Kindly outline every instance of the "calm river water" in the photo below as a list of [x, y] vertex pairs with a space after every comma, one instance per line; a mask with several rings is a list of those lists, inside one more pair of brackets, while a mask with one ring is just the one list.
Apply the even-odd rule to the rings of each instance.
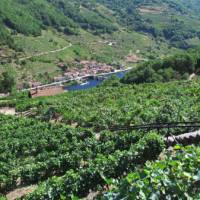
[[[66, 90], [71, 91], [80, 90], [84, 90], [98, 86], [103, 80], [90, 79], [88, 80], [87, 81], [87, 82], [83, 84], [76, 84], [69, 86], [65, 87]], [[115, 75], [119, 78], [123, 78], [124, 76], [128, 71], [125, 71], [121, 72], [117, 72], [113, 74], [104, 75], [103, 77], [108, 78], [113, 75]]]

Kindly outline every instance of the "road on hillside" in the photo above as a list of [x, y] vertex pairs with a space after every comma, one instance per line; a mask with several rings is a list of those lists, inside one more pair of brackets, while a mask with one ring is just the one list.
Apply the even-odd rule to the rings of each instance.
[[43, 52], [29, 56], [25, 57], [19, 59], [19, 61], [22, 61], [33, 58], [33, 57], [37, 57], [50, 54], [53, 53], [55, 53], [63, 51], [71, 47], [72, 47], [72, 43], [69, 44], [69, 45], [59, 49], [55, 50], [47, 51], [48, 52]]

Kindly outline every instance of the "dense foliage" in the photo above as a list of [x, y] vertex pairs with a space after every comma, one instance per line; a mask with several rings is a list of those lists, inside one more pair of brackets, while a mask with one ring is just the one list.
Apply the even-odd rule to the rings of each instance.
[[[199, 15], [198, 11], [199, 5], [196, 0], [193, 0], [186, 4], [181, 1], [167, 0], [163, 1], [157, 0], [148, 1], [144, 0], [140, 1], [136, 0], [131, 1], [127, 0], [123, 1], [119, 0], [89, 0], [85, 1], [77, 0], [70, 1], [62, 0], [7, 0], [2, 0], [0, 3], [0, 41], [12, 46], [11, 38], [11, 34], [22, 33], [26, 35], [31, 34], [36, 36], [40, 34], [42, 29], [49, 27], [53, 27], [59, 31], [69, 34], [78, 34], [80, 27], [96, 34], [107, 33], [111, 33], [118, 29], [118, 25], [129, 29], [148, 33], [157, 38], [164, 38], [169, 41], [172, 45], [182, 48], [187, 48], [191, 45], [187, 43], [187, 39], [198, 37], [200, 36], [200, 25], [198, 19]], [[141, 13], [139, 9], [143, 7], [147, 9], [147, 13]], [[158, 14], [152, 14], [151, 10], [151, 9], [158, 9]], [[11, 29], [11, 33], [6, 30], [6, 26]]]
[[[197, 0], [193, 0], [186, 3], [185, 1], [181, 0], [166, 0], [162, 1], [158, 0], [152, 0], [148, 1], [144, 0], [132, 0], [134, 1], [127, 0], [123, 1], [119, 0], [99, 0], [97, 1], [106, 4], [110, 9], [114, 10], [118, 20], [120, 24], [125, 24], [128, 28], [149, 33], [155, 37], [163, 37], [169, 41], [173, 45], [177, 47], [184, 48], [188, 48], [189, 46], [186, 41], [188, 38], [192, 38], [198, 36], [200, 31], [198, 27], [194, 27], [187, 24], [192, 22], [196, 23], [198, 21], [199, 13], [196, 11], [200, 8]], [[139, 8], [143, 8], [147, 9], [145, 14], [140, 12]], [[193, 16], [193, 20], [188, 19], [188, 12]], [[154, 9], [158, 9], [158, 12], [153, 14], [150, 12]]]
[[123, 84], [124, 83], [137, 83], [135, 84], [143, 83], [162, 82], [166, 82], [174, 80], [181, 80], [181, 79], [185, 80], [189, 79], [189, 76], [194, 73], [197, 75], [199, 74], [200, 66], [200, 57], [199, 52], [200, 51], [197, 50], [180, 54], [178, 54], [164, 59], [160, 59], [147, 62], [141, 64], [136, 68], [135, 68], [122, 79]]
[[[101, 188], [100, 186], [106, 185], [106, 179], [117, 177], [119, 178], [125, 174], [139, 164], [142, 165], [146, 160], [150, 160], [155, 159], [158, 154], [162, 149], [162, 142], [159, 137], [154, 134], [149, 134], [149, 135], [135, 144], [132, 144], [128, 150], [117, 150], [113, 153], [102, 155], [98, 154], [96, 158], [88, 163], [81, 169], [77, 171], [70, 170], [62, 177], [49, 179], [45, 184], [41, 184], [37, 190], [32, 194], [26, 198], [31, 200], [38, 199], [44, 200], [51, 199], [59, 199], [63, 197], [67, 199], [73, 196], [81, 197], [85, 197], [92, 190], [96, 190]], [[155, 152], [150, 154], [150, 151]]]
[[[100, 199], [108, 200], [127, 199], [200, 199], [199, 191], [200, 174], [199, 167], [200, 147], [183, 147], [177, 146], [171, 152], [165, 149], [164, 138], [169, 133], [165, 129], [161, 131], [137, 130], [117, 130], [117, 126], [126, 126], [151, 123], [161, 123], [181, 121], [199, 121], [200, 115], [200, 79], [188, 80], [192, 73], [198, 74], [200, 69], [200, 58], [198, 50], [190, 51], [167, 58], [143, 63], [129, 73], [121, 81], [115, 77], [111, 77], [96, 88], [85, 91], [68, 92], [54, 97], [42, 97], [34, 99], [29, 99], [27, 93], [11, 94], [15, 96], [0, 98], [0, 107], [16, 107], [17, 116], [10, 116], [0, 115], [0, 200], [7, 199], [3, 196], [10, 191], [33, 184], [38, 186], [36, 190], [22, 199], [31, 200], [59, 200], [83, 198], [93, 192], [98, 192]], [[42, 30], [51, 28], [52, 34], [65, 33], [70, 38], [85, 34], [105, 40], [119, 28], [119, 33], [133, 31], [145, 32], [156, 38], [156, 42], [168, 42], [175, 47], [186, 48], [190, 47], [189, 39], [194, 39], [198, 41], [200, 37], [199, 6], [198, 0], [191, 0], [187, 2], [182, 0], [72, 0], [0, 0], [0, 44], [16, 48], [13, 38], [22, 35], [40, 36]], [[2, 73], [0, 77], [0, 92], [12, 92], [15, 85], [15, 78], [13, 74], [7, 71]], [[80, 54], [88, 48], [81, 49], [81, 45], [73, 44], [72, 47], [75, 54]], [[186, 127], [171, 130], [170, 134], [178, 134], [189, 131]], [[106, 40], [108, 50], [112, 47], [118, 49]], [[30, 114], [29, 118], [24, 118], [27, 110]], [[57, 43], [49, 37], [49, 43]], [[87, 45], [92, 45], [93, 40], [89, 40]], [[4, 58], [4, 47], [1, 51]], [[136, 44], [134, 39], [131, 44]], [[98, 41], [97, 45], [103, 43]], [[111, 128], [116, 128], [115, 132]]]
[[199, 187], [200, 175], [199, 167], [200, 163], [199, 159], [200, 155], [200, 148], [194, 146], [182, 148], [177, 146], [173, 152], [164, 151], [159, 161], [153, 162], [148, 162], [143, 169], [139, 169], [131, 173], [116, 186], [112, 186], [114, 189], [106, 194], [104, 196], [102, 199], [107, 200], [114, 199], [112, 200], [123, 199], [137, 199], [141, 200], [152, 199], [158, 200], [156, 199], [200, 199], [199, 193], [200, 193]]
[[[189, 190], [189, 186], [193, 178], [188, 178], [184, 186], [185, 178], [198, 175], [198, 158], [198, 151], [193, 151], [193, 155], [189, 156], [192, 150], [187, 150], [185, 159], [177, 153], [177, 160], [167, 154], [163, 160], [145, 165], [146, 161], [156, 160], [164, 148], [163, 136], [167, 135], [165, 131], [159, 133], [136, 131], [119, 131], [111, 132], [108, 128], [118, 125], [140, 124], [153, 122], [194, 121], [199, 119], [199, 91], [200, 87], [199, 80], [194, 81], [136, 85], [123, 85], [118, 79], [113, 78], [97, 88], [85, 91], [71, 92], [53, 97], [45, 97], [34, 99], [27, 99], [23, 94], [15, 99], [5, 98], [1, 106], [8, 104], [17, 107], [18, 111], [23, 111], [32, 108], [33, 115], [36, 119], [26, 119], [22, 117], [16, 117], [0, 116], [0, 139], [1, 143], [0, 150], [0, 193], [5, 194], [10, 190], [23, 185], [38, 184], [38, 189], [24, 198], [28, 200], [55, 200], [60, 199], [81, 198], [85, 197], [92, 191], [104, 192], [110, 188], [114, 188], [104, 198], [115, 198], [136, 195], [138, 199], [142, 196], [147, 198], [152, 195], [159, 197], [169, 191], [169, 195], [173, 192], [172, 185], [176, 190], [179, 197], [186, 194], [192, 196], [198, 190]], [[149, 176], [156, 173], [161, 176], [152, 177], [152, 191], [160, 186], [164, 180], [158, 177], [166, 177], [166, 184], [163, 190], [154, 194], [149, 189]], [[127, 192], [133, 187], [137, 189], [132, 193]], [[141, 181], [144, 181], [143, 187], [139, 188]], [[178, 185], [173, 185], [173, 180], [177, 181]], [[177, 129], [175, 133], [186, 130]], [[164, 170], [158, 171], [159, 166]], [[115, 187], [109, 186], [111, 184], [117, 185]], [[186, 170], [190, 163], [191, 168]], [[177, 168], [179, 162], [183, 163]], [[148, 174], [143, 177], [143, 172]], [[125, 176], [129, 177], [122, 181]]]
[[15, 81], [14, 74], [10, 71], [11, 72], [7, 71], [5, 72], [3, 72], [0, 76], [0, 93], [8, 93], [12, 92], [13, 88], [14, 90], [15, 85]]
[[185, 121], [190, 121], [197, 120], [198, 122], [200, 112], [199, 110], [200, 106], [199, 101], [199, 88], [200, 90], [199, 80], [196, 81], [164, 83], [160, 84], [126, 85], [118, 83], [119, 85], [114, 87], [104, 86], [86, 91], [70, 92], [57, 96], [53, 98], [49, 97], [45, 97], [34, 99], [19, 100], [16, 102], [12, 101], [9, 103], [15, 105], [18, 111], [24, 111], [34, 108], [33, 116], [45, 121], [54, 120], [59, 118], [59, 121], [71, 125], [81, 127], [90, 127], [97, 131], [107, 129], [110, 127], [115, 126], [129, 125], [162, 122]]
[[2, 33], [0, 37], [0, 41], [7, 43], [10, 36], [9, 32], [4, 27], [8, 27], [12, 30], [12, 34], [21, 33], [27, 35], [31, 34], [36, 36], [40, 34], [42, 29], [48, 27], [52, 27], [67, 34], [77, 34], [80, 27], [100, 33], [111, 32], [117, 29], [112, 23], [109, 18], [107, 18], [95, 10], [95, 5], [93, 4], [85, 3], [78, 0], [75, 0], [71, 2], [65, 1], [58, 1], [36, 0], [32, 1], [26, 0], [2, 0], [0, 3], [0, 32]]
[[[0, 128], [1, 149], [0, 160], [0, 192], [5, 192], [18, 186], [25, 184], [32, 184], [49, 178], [52, 176], [63, 176], [59, 178], [55, 178], [50, 179], [36, 191], [30, 199], [38, 199], [38, 194], [41, 199], [57, 199], [60, 194], [69, 196], [73, 194], [80, 196], [87, 195], [91, 189], [105, 185], [105, 181], [103, 177], [112, 178], [117, 178], [134, 169], [135, 166], [144, 164], [146, 160], [154, 160], [164, 147], [161, 137], [153, 133], [148, 134], [132, 132], [121, 132], [113, 133], [106, 131], [101, 133], [98, 139], [94, 133], [85, 129], [73, 129], [63, 125], [55, 125], [47, 123], [43, 123], [36, 120], [32, 120], [21, 118], [0, 116], [0, 123], [2, 124]], [[66, 188], [64, 182], [68, 183]], [[153, 154], [149, 152], [154, 152]]]

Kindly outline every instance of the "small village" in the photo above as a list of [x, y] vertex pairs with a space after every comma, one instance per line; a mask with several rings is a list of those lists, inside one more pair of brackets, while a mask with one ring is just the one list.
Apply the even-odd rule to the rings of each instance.
[[[96, 61], [92, 61], [84, 60], [82, 61], [74, 63], [76, 67], [72, 68], [66, 68], [66, 65], [63, 63], [58, 63], [58, 67], [62, 69], [63, 73], [61, 76], [57, 76], [53, 78], [53, 82], [55, 83], [60, 82], [64, 82], [79, 79], [80, 77], [80, 81], [83, 77], [93, 77], [104, 74], [114, 73], [120, 70], [125, 70], [125, 66], [120, 66], [117, 71], [113, 66], [103, 63], [99, 63]], [[29, 94], [31, 98], [34, 98], [40, 96], [51, 96], [62, 93], [66, 90], [62, 87], [62, 84], [56, 85], [48, 84], [44, 87], [41, 86], [43, 85], [39, 82], [30, 82], [29, 84], [32, 89], [31, 90]]]
[[[66, 68], [66, 64], [61, 62], [56, 65], [64, 72], [61, 75], [53, 77], [53, 82], [59, 82], [64, 81], [81, 78], [82, 77], [92, 76], [94, 77], [100, 74], [104, 74], [111, 73], [115, 72], [118, 70], [124, 70], [127, 68], [123, 65], [121, 65], [117, 67], [117, 69], [116, 71], [116, 67], [109, 65], [110, 64], [100, 63], [99, 62], [92, 60], [93, 61], [87, 60], [81, 60], [83, 61], [73, 63], [76, 66], [68, 68]], [[126, 62], [130, 64], [135, 64], [146, 60], [140, 57], [135, 54], [131, 54], [126, 57]], [[31, 81], [29, 83], [29, 87], [32, 88], [38, 87], [42, 85], [42, 83], [41, 82]]]
[[[79, 62], [78, 62], [75, 64], [79, 67], [73, 68], [72, 68], [65, 70], [64, 74], [61, 76], [54, 77], [54, 81], [56, 82], [71, 79], [75, 79], [81, 77], [90, 76], [94, 76], [100, 74], [106, 73], [110, 73], [115, 71], [114, 67], [111, 67], [113, 66], [102, 63], [98, 63], [97, 61], [92, 61], [84, 60]], [[58, 67], [62, 68], [65, 66], [64, 63], [59, 63]]]

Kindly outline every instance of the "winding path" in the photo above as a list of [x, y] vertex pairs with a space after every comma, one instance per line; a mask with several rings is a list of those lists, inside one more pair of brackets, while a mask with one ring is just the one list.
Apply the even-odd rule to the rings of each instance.
[[62, 48], [61, 49], [53, 50], [47, 52], [43, 52], [29, 56], [25, 57], [19, 59], [19, 61], [22, 61], [33, 58], [33, 57], [37, 57], [50, 54], [53, 53], [60, 52], [65, 50], [71, 47], [72, 47], [72, 43], [69, 44], [69, 45]]

